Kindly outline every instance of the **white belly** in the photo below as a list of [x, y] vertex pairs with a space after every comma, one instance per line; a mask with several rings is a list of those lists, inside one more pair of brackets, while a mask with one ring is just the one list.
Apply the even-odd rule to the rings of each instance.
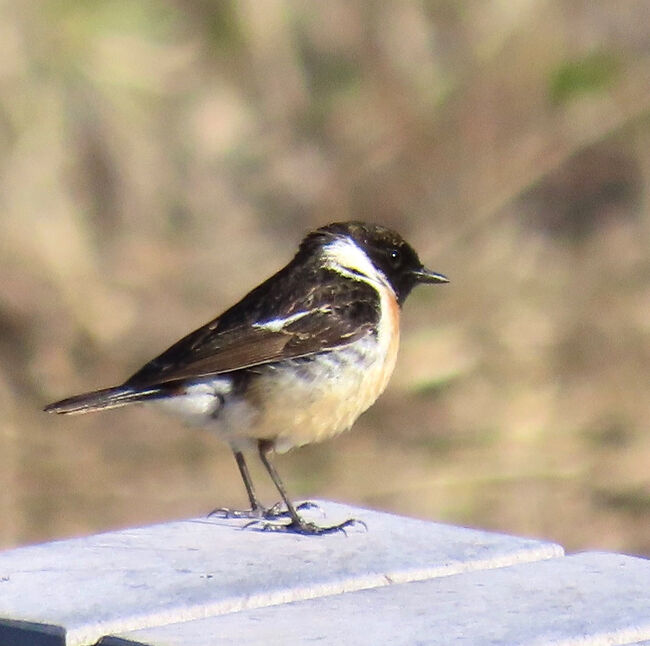
[[370, 407], [385, 388], [394, 366], [395, 356], [389, 357], [379, 349], [374, 338], [369, 338], [346, 349], [316, 357], [308, 361], [295, 361], [267, 367], [251, 384], [247, 392], [245, 402], [226, 404], [220, 419], [224, 432], [236, 442], [238, 437], [275, 440], [277, 451], [285, 451], [293, 447], [324, 440], [348, 429], [365, 410]]

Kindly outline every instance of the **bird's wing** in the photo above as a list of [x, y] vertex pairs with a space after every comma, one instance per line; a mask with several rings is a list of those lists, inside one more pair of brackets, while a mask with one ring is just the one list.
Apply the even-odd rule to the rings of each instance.
[[205, 377], [287, 359], [303, 357], [330, 350], [350, 343], [371, 333], [378, 315], [372, 293], [360, 295], [356, 288], [343, 295], [339, 293], [333, 301], [309, 298], [309, 308], [303, 309], [295, 301], [289, 313], [283, 313], [276, 317], [248, 320], [243, 324], [229, 324], [225, 315], [200, 328], [172, 346], [133, 375], [124, 385], [140, 387], [180, 380]]

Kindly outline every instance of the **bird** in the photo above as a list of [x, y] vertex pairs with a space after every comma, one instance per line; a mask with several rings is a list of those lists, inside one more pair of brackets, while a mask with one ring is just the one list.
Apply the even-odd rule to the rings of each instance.
[[[381, 225], [356, 221], [330, 223], [307, 234], [289, 263], [216, 318], [180, 339], [118, 386], [87, 392], [49, 404], [44, 411], [61, 414], [80, 414], [145, 402], [213, 431], [232, 449], [251, 507], [240, 511], [222, 508], [213, 511], [227, 518], [245, 518], [263, 530], [318, 535], [341, 531], [358, 521], [352, 518], [330, 527], [306, 520], [300, 512], [313, 503], [293, 504], [271, 459], [271, 455], [330, 438], [350, 428], [384, 391], [395, 366], [400, 334], [400, 310], [415, 285], [448, 283], [446, 275], [425, 268], [414, 249], [396, 232]], [[245, 459], [250, 452], [256, 450], [282, 501], [267, 508], [258, 499]]]

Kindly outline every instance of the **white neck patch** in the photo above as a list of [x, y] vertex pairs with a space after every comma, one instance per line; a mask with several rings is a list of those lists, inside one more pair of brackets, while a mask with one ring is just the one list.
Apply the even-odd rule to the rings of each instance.
[[383, 273], [377, 269], [365, 251], [358, 246], [353, 240], [347, 237], [341, 237], [329, 243], [323, 247], [322, 256], [326, 266], [344, 276], [365, 282], [374, 286], [382, 286], [391, 288], [390, 284]]

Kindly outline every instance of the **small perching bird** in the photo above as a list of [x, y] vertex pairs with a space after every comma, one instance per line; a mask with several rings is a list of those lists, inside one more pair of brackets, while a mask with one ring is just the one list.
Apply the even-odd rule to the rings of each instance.
[[[385, 389], [394, 367], [399, 343], [401, 306], [413, 287], [420, 283], [447, 283], [447, 277], [424, 268], [415, 251], [396, 232], [381, 226], [359, 222], [344, 222], [327, 225], [307, 234], [290, 263], [257, 287], [219, 317], [186, 336], [145, 365], [121, 385], [79, 395], [50, 404], [44, 410], [64, 414], [78, 414], [143, 402], [151, 403], [208, 428], [231, 447], [245, 485], [251, 508], [243, 511], [219, 510], [224, 516], [259, 521], [264, 529], [319, 535], [343, 529], [355, 520], [324, 528], [303, 519], [290, 499], [268, 455], [273, 451], [283, 452], [292, 448], [327, 439], [349, 428]], [[264, 507], [257, 498], [243, 453], [255, 448], [287, 507]], [[276, 522], [279, 517], [289, 517], [289, 523]]]

